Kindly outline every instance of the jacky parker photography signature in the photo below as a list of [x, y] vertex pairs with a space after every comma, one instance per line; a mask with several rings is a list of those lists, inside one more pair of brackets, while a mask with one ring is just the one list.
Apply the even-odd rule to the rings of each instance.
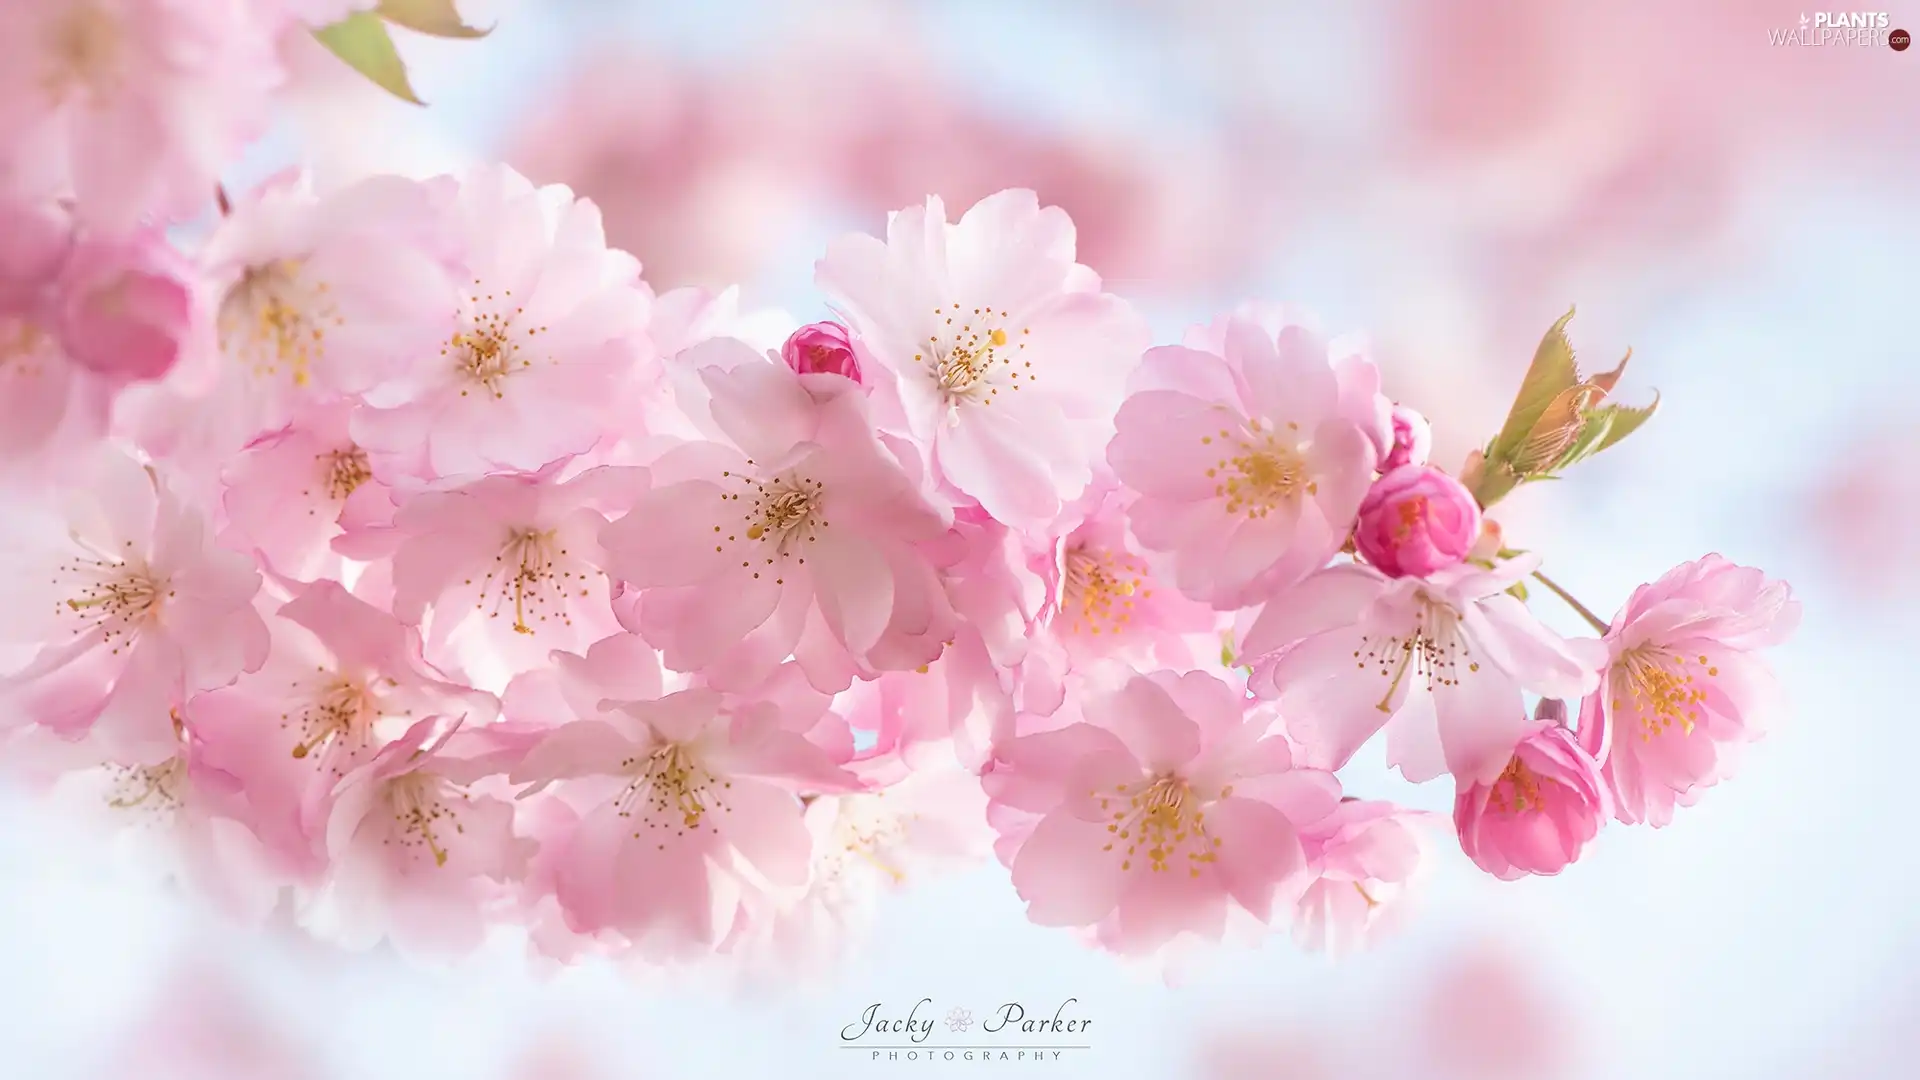
[[[845, 1026], [839, 1035], [844, 1044], [873, 1048], [880, 1043], [904, 1040], [904, 1045], [934, 1049], [986, 1049], [981, 1046], [926, 1046], [937, 1024], [943, 1024], [954, 1041], [965, 1038], [976, 1025], [972, 1010], [956, 1005], [940, 1016], [931, 998], [922, 998], [911, 1007], [904, 1017], [883, 1015], [884, 1003], [876, 1002], [862, 1012], [859, 1021]], [[1017, 1034], [1023, 1036], [1086, 1035], [1093, 1020], [1069, 1015], [1078, 998], [1067, 998], [1048, 1014], [1044, 1009], [1029, 1010], [1023, 1003], [1011, 1002], [998, 1006], [976, 1024], [982, 1035]], [[1085, 1049], [1081, 1046], [1046, 1045], [1022, 1048], [1036, 1050]]]

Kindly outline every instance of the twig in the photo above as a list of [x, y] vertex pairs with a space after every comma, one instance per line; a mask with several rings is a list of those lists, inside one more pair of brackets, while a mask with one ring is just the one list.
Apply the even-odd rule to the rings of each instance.
[[1611, 628], [1565, 589], [1542, 573], [1536, 571], [1531, 575], [1544, 585], [1579, 614], [1599, 633], [1605, 635]]

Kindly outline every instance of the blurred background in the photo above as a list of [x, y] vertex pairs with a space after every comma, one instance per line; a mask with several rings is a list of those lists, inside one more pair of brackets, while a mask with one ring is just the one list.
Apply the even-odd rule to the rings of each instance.
[[[887, 904], [862, 951], [822, 986], [741, 990], [724, 980], [587, 967], [542, 971], [509, 939], [459, 965], [430, 969], [226, 926], [192, 901], [146, 884], [117, 850], [14, 797], [0, 810], [0, 1076], [169, 1080], [653, 1080], [1044, 1071], [1053, 1076], [1420, 1080], [1911, 1077], [1920, 1058], [1920, 858], [1907, 787], [1920, 736], [1905, 699], [1920, 589], [1920, 444], [1910, 306], [1920, 299], [1920, 50], [1773, 44], [1803, 13], [1773, 0], [1275, 2], [1216, 0], [849, 2], [464, 0], [469, 20], [497, 29], [482, 42], [401, 41], [427, 110], [388, 100], [312, 49], [283, 128], [230, 182], [241, 185], [304, 156], [334, 179], [383, 170], [425, 175], [492, 157], [593, 198], [655, 287], [740, 285], [742, 306], [821, 318], [811, 264], [834, 234], [882, 229], [885, 212], [937, 192], [955, 210], [1000, 187], [1030, 186], [1078, 222], [1081, 258], [1150, 314], [1159, 341], [1244, 299], [1304, 305], [1335, 332], [1367, 331], [1395, 397], [1428, 412], [1450, 469], [1497, 426], [1542, 331], [1577, 301], [1571, 335], [1589, 366], [1635, 351], [1619, 400], [1665, 402], [1655, 423], [1566, 482], [1522, 491], [1502, 510], [1511, 543], [1545, 553], [1550, 574], [1603, 614], [1669, 567], [1714, 550], [1792, 581], [1806, 608], [1801, 634], [1774, 657], [1792, 700], [1791, 720], [1748, 753], [1742, 772], [1662, 831], [1613, 827], [1563, 877], [1499, 884], [1449, 847], [1406, 927], [1364, 954], [1330, 960], [1275, 940], [1202, 959], [1173, 986], [1027, 921], [1000, 866], [910, 888]], [[900, 1016], [921, 998], [974, 1011], [1076, 999], [1089, 1048], [1043, 1064], [876, 1061], [834, 1047], [873, 1002]], [[1344, 773], [1350, 792], [1447, 811], [1450, 786], [1405, 786], [1374, 756]], [[1583, 628], [1543, 599], [1534, 606], [1569, 634]], [[1890, 22], [1920, 29], [1920, 4]]]

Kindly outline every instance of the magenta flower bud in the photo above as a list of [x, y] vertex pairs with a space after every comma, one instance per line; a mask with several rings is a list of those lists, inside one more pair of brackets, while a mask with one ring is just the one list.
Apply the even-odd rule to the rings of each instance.
[[1417, 411], [1407, 406], [1396, 404], [1391, 410], [1392, 446], [1381, 465], [1381, 472], [1390, 472], [1405, 465], [1424, 465], [1428, 460], [1431, 450], [1432, 439], [1431, 428], [1425, 417]]
[[1494, 782], [1463, 785], [1457, 795], [1453, 820], [1464, 852], [1483, 870], [1505, 881], [1529, 875], [1554, 875], [1576, 860], [1613, 811], [1607, 785], [1599, 769], [1567, 729], [1547, 723], [1540, 725], [1517, 746], [1505, 769]]
[[789, 367], [802, 374], [828, 373], [842, 375], [857, 383], [861, 382], [861, 371], [846, 328], [831, 321], [806, 325], [795, 331], [782, 346], [782, 358]]
[[83, 241], [73, 252], [59, 286], [58, 327], [63, 349], [72, 361], [102, 375], [129, 380], [152, 380], [167, 374], [179, 359], [192, 328], [193, 301], [187, 265], [158, 233], [119, 241]]
[[1361, 504], [1354, 539], [1357, 550], [1370, 564], [1391, 577], [1424, 576], [1462, 562], [1481, 535], [1481, 511], [1471, 493], [1456, 479], [1434, 466], [1405, 465], [1377, 479]]

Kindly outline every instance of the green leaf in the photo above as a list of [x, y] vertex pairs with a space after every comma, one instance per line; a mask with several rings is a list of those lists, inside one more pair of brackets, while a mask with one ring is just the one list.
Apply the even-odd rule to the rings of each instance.
[[417, 105], [424, 104], [411, 87], [404, 64], [395, 47], [385, 23], [374, 12], [357, 12], [336, 23], [313, 31], [315, 38], [344, 62], [396, 97]]
[[1660, 404], [1660, 398], [1656, 390], [1653, 402], [1643, 407], [1633, 407], [1617, 405], [1608, 406], [1600, 411], [1612, 413], [1612, 421], [1605, 436], [1595, 449], [1595, 453], [1605, 450], [1621, 441], [1634, 432], [1655, 414]]
[[1488, 459], [1502, 460], [1512, 458], [1554, 401], [1578, 384], [1579, 380], [1573, 349], [1564, 329], [1576, 312], [1572, 307], [1554, 324], [1542, 339], [1503, 427], [1487, 451]]
[[419, 33], [440, 38], [475, 39], [487, 36], [493, 28], [481, 29], [467, 25], [457, 10], [453, 0], [381, 0], [376, 13], [391, 23]]
[[1543, 472], [1559, 472], [1597, 452], [1599, 444], [1606, 436], [1614, 420], [1610, 408], [1596, 409], [1584, 418], [1575, 436], [1560, 456], [1544, 468]]
[[1646, 422], [1658, 408], [1659, 400], [1656, 394], [1655, 402], [1645, 407], [1610, 405], [1593, 410], [1587, 417], [1579, 436], [1562, 459], [1553, 466], [1553, 471], [1560, 471], [1578, 462], [1594, 456], [1623, 439]]
[[1506, 591], [1524, 603], [1528, 600], [1528, 591], [1524, 583], [1517, 582]]

